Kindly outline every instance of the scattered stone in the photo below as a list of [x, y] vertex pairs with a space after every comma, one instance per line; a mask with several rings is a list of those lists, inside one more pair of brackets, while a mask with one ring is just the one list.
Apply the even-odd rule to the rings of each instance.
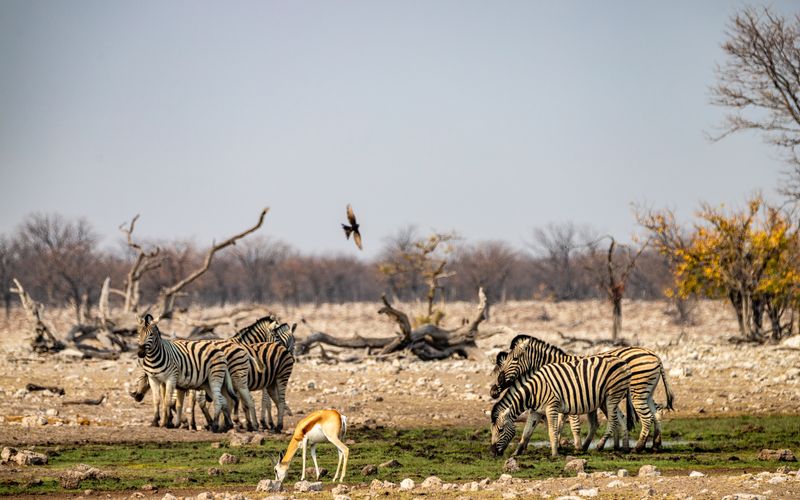
[[337, 495], [342, 495], [348, 492], [349, 491], [349, 487], [348, 486], [343, 484], [340, 484], [336, 486], [331, 490], [332, 495], [336, 496]]
[[177, 497], [173, 495], [170, 493], [166, 493], [162, 498], [162, 500], [177, 500]]
[[319, 475], [317, 478], [317, 473], [315, 468], [313, 467], [307, 467], [306, 470], [306, 476], [309, 476], [316, 477], [316, 479], [319, 479], [327, 476], [329, 472], [328, 469], [323, 467], [319, 468]]
[[373, 479], [373, 480], [370, 484], [370, 490], [375, 491], [383, 488], [383, 482], [378, 479]]
[[629, 471], [625, 469], [619, 469], [616, 475], [619, 477], [628, 477], [629, 475]]
[[214, 500], [214, 494], [211, 492], [202, 492], [195, 497], [195, 500]]
[[652, 465], [645, 465], [639, 468], [638, 477], [657, 477], [661, 475], [661, 473], [656, 466]]
[[520, 469], [519, 465], [514, 457], [510, 457], [505, 463], [503, 467], [503, 471], [506, 472], [518, 472]]
[[587, 462], [585, 459], [572, 458], [572, 459], [567, 461], [564, 467], [564, 472], [585, 472], [585, 466]]
[[704, 477], [707, 475], [703, 473], [698, 471], [692, 471], [689, 475], [689, 477]]
[[15, 448], [11, 447], [4, 447], [2, 451], [1, 453], [0, 451], [0, 460], [4, 463], [8, 462], [9, 461], [13, 458], [13, 456], [17, 454], [17, 450]]
[[20, 450], [13, 456], [13, 460], [19, 465], [25, 466], [32, 465], [45, 465], [48, 463], [48, 459], [47, 455], [27, 450]]
[[212, 442], [209, 446], [213, 449], [218, 449], [222, 448], [222, 443], [220, 442]]
[[616, 480], [609, 482], [606, 486], [607, 488], [611, 488], [624, 487], [626, 483], [620, 480]]
[[154, 485], [151, 483], [145, 483], [140, 489], [140, 490], [145, 491], [152, 491], [154, 492], [158, 490], [158, 488]]
[[555, 499], [557, 500], [582, 500], [582, 498], [578, 496], [570, 495], [566, 496], [560, 496]]
[[361, 472], [363, 476], [368, 476], [377, 474], [378, 470], [376, 466], [371, 464], [368, 464], [362, 468]]
[[390, 489], [395, 487], [396, 485], [396, 484], [387, 480], [384, 480], [382, 484], [382, 487], [385, 489]]
[[337, 495], [333, 495], [333, 500], [351, 500], [351, 497], [347, 495], [341, 494]]
[[44, 426], [48, 424], [48, 420], [45, 416], [39, 415], [32, 416], [24, 416], [21, 422], [23, 426], [29, 427], [38, 426]]
[[246, 435], [241, 435], [237, 434], [232, 437], [228, 445], [232, 448], [239, 448], [249, 444], [251, 440], [251, 437]]
[[298, 492], [305, 492], [322, 491], [322, 482], [318, 481], [314, 482], [304, 481], [299, 481], [294, 484], [294, 490]]
[[795, 462], [797, 460], [794, 454], [791, 450], [787, 449], [772, 450], [770, 449], [762, 449], [757, 458], [760, 460], [781, 461]]
[[219, 459], [219, 464], [222, 465], [231, 464], [235, 464], [239, 462], [239, 457], [235, 455], [224, 453]]
[[207, 475], [212, 477], [219, 476], [221, 475], [221, 471], [219, 468], [215, 467], [210, 467], [207, 471]]
[[379, 465], [380, 468], [397, 468], [402, 467], [401, 463], [395, 459], [392, 459]]
[[587, 489], [579, 489], [576, 493], [581, 497], [594, 497], [598, 495], [598, 489], [596, 488], [591, 488]]
[[262, 492], [279, 492], [281, 489], [281, 481], [274, 480], [270, 479], [264, 479], [264, 480], [259, 481], [255, 491]]
[[400, 490], [410, 490], [414, 488], [415, 487], [415, 483], [412, 479], [408, 478], [404, 479], [400, 482]]
[[733, 493], [735, 494], [723, 496], [721, 500], [767, 500], [767, 497], [763, 495], [744, 493]]
[[440, 489], [443, 483], [441, 479], [436, 476], [428, 476], [421, 484], [421, 488], [432, 489]]
[[768, 480], [767, 483], [770, 484], [779, 484], [785, 482], [789, 480], [789, 476], [780, 475], [776, 475]]
[[513, 478], [510, 474], [500, 474], [502, 475], [498, 478], [497, 482], [502, 483], [512, 482]]
[[60, 485], [63, 489], [74, 490], [79, 488], [82, 480], [82, 475], [73, 471], [67, 471], [60, 476], [58, 480]]

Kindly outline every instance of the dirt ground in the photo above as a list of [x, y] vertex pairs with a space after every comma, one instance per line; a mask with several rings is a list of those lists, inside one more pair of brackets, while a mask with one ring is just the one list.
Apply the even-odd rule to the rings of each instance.
[[[136, 372], [135, 354], [127, 353], [116, 361], [78, 360], [59, 355], [35, 355], [29, 350], [27, 325], [21, 311], [13, 311], [9, 320], [0, 319], [0, 354], [3, 368], [0, 372], [0, 445], [181, 440], [218, 440], [218, 436], [207, 432], [155, 429], [148, 426], [152, 413], [149, 397], [142, 403], [135, 403], [128, 394]], [[661, 355], [676, 399], [674, 416], [800, 413], [800, 349], [795, 339], [780, 345], [759, 346], [730, 344], [726, 339], [737, 334], [735, 316], [724, 302], [704, 302], [697, 305], [694, 325], [677, 326], [666, 302], [624, 302], [623, 335], [633, 344], [648, 347]], [[399, 356], [385, 361], [367, 357], [347, 362], [324, 362], [316, 349], [298, 360], [289, 386], [287, 400], [294, 413], [285, 426], [290, 428], [300, 415], [322, 407], [338, 408], [348, 416], [350, 425], [381, 425], [389, 427], [489, 425], [484, 411], [492, 407], [488, 392], [494, 355], [511, 341], [511, 332], [480, 340], [476, 359], [423, 362]], [[480, 326], [489, 328], [500, 324], [563, 346], [558, 333], [588, 339], [607, 338], [611, 324], [608, 304], [598, 301], [556, 303], [527, 301], [493, 305], [490, 320]], [[390, 336], [396, 325], [377, 314], [378, 303], [273, 308], [286, 321], [305, 319], [316, 329], [337, 335]], [[449, 303], [444, 324], [456, 325], [473, 313], [474, 303]], [[47, 311], [46, 318], [57, 332], [65, 332], [69, 325], [69, 311]], [[26, 383], [63, 386], [65, 395], [25, 391]], [[64, 402], [102, 396], [108, 398], [98, 406], [68, 405]], [[564, 349], [578, 353], [602, 351], [579, 342]], [[185, 325], [165, 323], [163, 331], [185, 335]], [[326, 350], [330, 356], [352, 357], [363, 352]], [[711, 497], [723, 491], [713, 485], [704, 488]], [[296, 334], [301, 338], [311, 331], [302, 324]], [[708, 483], [709, 478], [691, 478], [692, 484]], [[401, 305], [408, 313], [420, 305]], [[660, 386], [655, 400], [665, 400]], [[721, 476], [720, 481], [739, 481], [733, 477]]]

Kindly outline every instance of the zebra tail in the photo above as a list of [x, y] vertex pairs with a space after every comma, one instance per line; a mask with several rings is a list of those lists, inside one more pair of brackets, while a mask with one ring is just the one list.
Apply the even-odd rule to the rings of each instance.
[[225, 389], [228, 393], [229, 398], [230, 398], [234, 405], [238, 405], [238, 398], [231, 379], [229, 371], [226, 368], [225, 373], [225, 386], [224, 384]]
[[629, 431], [633, 430], [635, 424], [638, 419], [638, 415], [635, 411], [632, 401], [631, 395], [629, 389], [626, 393], [626, 412], [627, 430]]
[[660, 372], [662, 383], [663, 383], [667, 399], [666, 404], [666, 409], [673, 410], [674, 394], [671, 389], [669, 385], [667, 377], [662, 363], [660, 367]]

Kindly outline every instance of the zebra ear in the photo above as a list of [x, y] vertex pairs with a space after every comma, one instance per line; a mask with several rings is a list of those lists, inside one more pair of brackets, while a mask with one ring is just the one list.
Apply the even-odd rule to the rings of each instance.
[[529, 340], [533, 337], [527, 336], [529, 335], [520, 334], [515, 337], [512, 341], [510, 345], [510, 349], [514, 349], [518, 343]]
[[153, 322], [153, 318], [151, 314], [150, 315], [149, 313], [144, 316], [142, 321], [143, 321], [144, 326], [148, 326]]
[[291, 327], [291, 331], [293, 335], [297, 327], [297, 323], [293, 323]]
[[502, 351], [497, 354], [495, 361], [495, 365], [499, 366], [506, 360], [508, 356], [508, 352], [504, 351]]

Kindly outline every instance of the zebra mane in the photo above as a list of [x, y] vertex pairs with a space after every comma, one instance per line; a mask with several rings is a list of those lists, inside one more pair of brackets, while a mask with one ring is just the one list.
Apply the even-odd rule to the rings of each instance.
[[508, 354], [513, 354], [517, 346], [523, 342], [529, 344], [541, 346], [545, 349], [548, 349], [557, 353], [558, 354], [566, 355], [567, 354], [564, 350], [557, 346], [544, 341], [532, 336], [524, 335], [519, 335], [512, 340], [511, 347]]
[[535, 338], [525, 334], [519, 334], [512, 339], [509, 350], [513, 350], [519, 343], [533, 339]]
[[270, 330], [269, 326], [277, 320], [276, 316], [269, 314], [261, 318], [260, 318], [253, 323], [243, 328], [237, 332], [236, 337], [240, 337], [245, 334], [251, 331], [255, 331], [269, 334]]
[[493, 424], [496, 422], [500, 412], [502, 410], [501, 405], [504, 406], [503, 403], [503, 399], [505, 398], [502, 398], [494, 404], [492, 409], [491, 412], [491, 420]]

